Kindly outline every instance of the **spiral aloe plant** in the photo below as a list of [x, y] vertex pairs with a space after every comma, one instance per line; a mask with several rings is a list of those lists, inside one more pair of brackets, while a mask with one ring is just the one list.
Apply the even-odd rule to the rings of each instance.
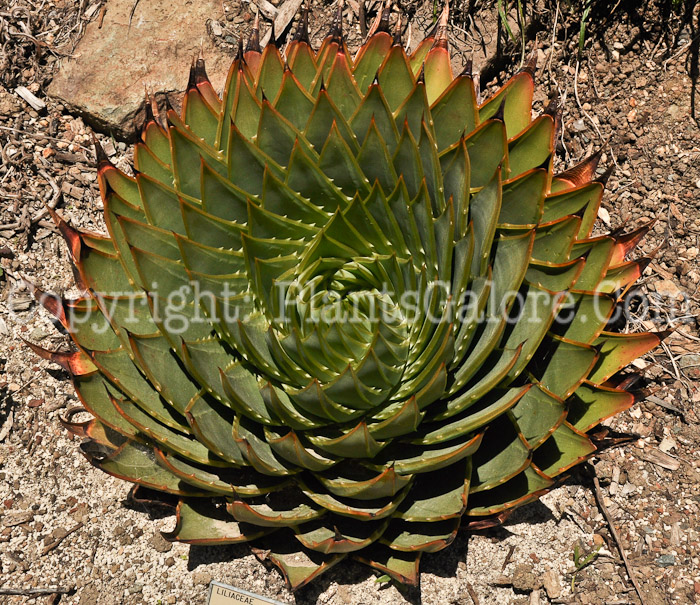
[[69, 332], [76, 349], [70, 352], [35, 351], [69, 369], [82, 404], [95, 417], [86, 422], [63, 421], [72, 432], [85, 438], [82, 451], [96, 468], [135, 483], [141, 493], [163, 492], [177, 497], [177, 526], [168, 538], [195, 544], [250, 543], [282, 570], [291, 589], [300, 587], [348, 556], [406, 583], [417, 584], [420, 555], [445, 549], [461, 528], [485, 527], [552, 488], [565, 471], [597, 451], [586, 431], [631, 405], [635, 398], [613, 377], [630, 362], [659, 343], [660, 335], [605, 332], [617, 302], [643, 270], [646, 261], [625, 259], [648, 229], [591, 237], [605, 183], [595, 178], [598, 155], [565, 172], [553, 175], [556, 112], [532, 118], [533, 67], [518, 72], [488, 100], [480, 104], [470, 72], [453, 75], [446, 38], [447, 14], [410, 56], [389, 32], [386, 10], [373, 33], [352, 59], [337, 21], [317, 52], [309, 44], [305, 17], [284, 55], [273, 43], [260, 50], [256, 32], [232, 65], [221, 99], [208, 80], [201, 59], [193, 67], [181, 114], [149, 112], [135, 151], [135, 177], [119, 172], [98, 148], [98, 172], [108, 236], [78, 232], [55, 216], [74, 260], [76, 280], [85, 293], [74, 301], [38, 296]]

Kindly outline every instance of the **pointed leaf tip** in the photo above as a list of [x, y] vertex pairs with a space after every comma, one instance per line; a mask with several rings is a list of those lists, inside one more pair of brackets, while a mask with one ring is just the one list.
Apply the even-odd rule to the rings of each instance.
[[270, 30], [269, 41], [268, 39], [267, 45], [274, 46], [272, 47], [277, 47], [277, 35], [275, 31], [275, 20], [273, 19], [271, 23]]
[[96, 158], [96, 162], [98, 170], [102, 168], [106, 165], [113, 166], [107, 155], [96, 136], [95, 136], [94, 132], [91, 132], [91, 136], [93, 145], [95, 150]]
[[393, 46], [402, 46], [401, 36], [402, 38], [402, 24], [401, 13], [398, 16], [394, 34], [393, 39]]
[[464, 68], [460, 74], [460, 76], [472, 77], [473, 75], [473, 61], [471, 58], [467, 60]]
[[503, 122], [505, 121], [505, 108], [507, 97], [507, 95], [504, 95], [498, 108], [492, 117], [492, 119], [497, 120]]
[[437, 24], [437, 27], [435, 31], [435, 40], [433, 44], [433, 48], [441, 48], [448, 49], [448, 35], [449, 13], [449, 2], [446, 0], [444, 7]]
[[194, 73], [195, 79], [195, 83], [198, 85], [205, 83], [209, 83], [210, 81], [207, 74], [206, 69], [204, 57], [200, 57], [196, 60]]
[[658, 216], [630, 232], [624, 233], [622, 229], [613, 231], [609, 235], [616, 240], [615, 252], [611, 261], [611, 266], [624, 262], [626, 256], [636, 248], [646, 235], [656, 223], [658, 220]]
[[600, 183], [605, 188], [609, 179], [615, 171], [616, 168], [614, 164], [612, 164], [606, 169], [602, 175], [593, 179], [596, 182]]
[[47, 205], [46, 207], [49, 214], [64, 238], [68, 246], [74, 261], [79, 262], [82, 248], [82, 242], [79, 232], [68, 224], [56, 211]]
[[535, 77], [537, 68], [537, 48], [535, 48], [530, 55], [527, 64], [520, 69], [520, 73], [528, 73], [534, 81]]
[[562, 104], [558, 96], [553, 96], [548, 103], [543, 112], [543, 114], [548, 115], [555, 117], [560, 113], [562, 108]]
[[59, 352], [54, 352], [43, 348], [22, 338], [24, 343], [28, 346], [41, 358], [56, 363], [69, 373], [75, 376], [83, 375], [91, 372], [96, 369], [89, 359], [81, 351]]
[[190, 90], [196, 89], [196, 63], [193, 57], [190, 67], [188, 82], [186, 89], [189, 93]]
[[344, 8], [344, 0], [339, 0], [337, 10], [330, 30], [329, 35], [332, 41], [338, 43], [342, 47], [343, 40], [342, 21], [342, 15]]
[[379, 22], [375, 33], [381, 32], [390, 33], [390, 23], [391, 4], [390, 0], [388, 0], [385, 2], [380, 14]]
[[301, 11], [301, 15], [299, 23], [294, 39], [298, 42], [302, 42], [310, 45], [309, 32], [309, 22], [308, 18], [309, 12], [309, 6], [307, 2]]
[[593, 154], [571, 168], [557, 175], [556, 178], [568, 181], [574, 188], [588, 183], [594, 179], [597, 168], [603, 152], [603, 147]]
[[260, 45], [259, 26], [260, 18], [258, 12], [255, 17], [252, 30], [246, 47], [244, 52], [254, 52], [261, 53], [262, 51]]
[[144, 107], [145, 113], [145, 117], [144, 122], [142, 128], [144, 132], [148, 124], [155, 121], [155, 116], [153, 110], [151, 97], [147, 89], [145, 89]]
[[24, 278], [22, 280], [36, 300], [54, 317], [60, 322], [62, 326], [67, 327], [67, 323], [65, 313], [63, 299], [58, 295], [47, 292], [43, 290]]

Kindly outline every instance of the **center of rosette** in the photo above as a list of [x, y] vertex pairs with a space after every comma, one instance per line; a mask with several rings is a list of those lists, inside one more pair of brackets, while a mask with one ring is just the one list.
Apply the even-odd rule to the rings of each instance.
[[398, 383], [407, 358], [408, 324], [392, 292], [376, 278], [363, 262], [352, 260], [329, 259], [299, 273], [294, 280], [285, 284], [282, 303], [279, 307], [280, 316], [274, 319], [284, 337], [280, 341], [304, 370], [323, 385], [346, 381], [371, 394], [370, 401], [379, 402], [389, 397]]

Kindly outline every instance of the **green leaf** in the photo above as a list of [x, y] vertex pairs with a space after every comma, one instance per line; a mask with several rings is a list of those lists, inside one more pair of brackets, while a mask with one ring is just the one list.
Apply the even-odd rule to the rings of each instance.
[[508, 481], [493, 488], [472, 494], [469, 500], [469, 507], [467, 514], [471, 516], [485, 516], [497, 514], [503, 511], [519, 506], [536, 499], [548, 490], [554, 483], [551, 479], [534, 466], [530, 465], [523, 471]]
[[431, 113], [435, 128], [436, 138], [439, 150], [442, 151], [450, 147], [462, 137], [467, 136], [476, 128], [479, 122], [473, 78], [465, 75], [456, 77], [431, 108]]
[[530, 123], [534, 84], [532, 76], [527, 72], [520, 72], [514, 76], [496, 93], [479, 108], [479, 120], [483, 122], [494, 116], [497, 112], [505, 99], [505, 104], [503, 112], [503, 118], [507, 131], [508, 138], [512, 138], [526, 128]]
[[510, 414], [506, 413], [501, 415], [490, 424], [480, 447], [472, 458], [472, 481], [470, 493], [475, 493], [493, 488], [506, 482], [529, 466], [531, 453], [530, 447], [521, 432], [515, 420], [511, 418]]
[[346, 553], [358, 551], [368, 546], [377, 540], [384, 532], [390, 520], [378, 522], [359, 522], [338, 516], [330, 516], [325, 518], [295, 527], [295, 536], [304, 547], [314, 551], [326, 554], [335, 553]]
[[419, 582], [419, 567], [421, 552], [401, 552], [393, 550], [386, 546], [376, 544], [371, 547], [364, 549], [359, 553], [352, 556], [357, 560], [379, 571], [388, 575], [393, 579], [402, 584], [406, 584], [417, 586]]
[[95, 451], [88, 446], [84, 451], [92, 464], [101, 470], [120, 479], [124, 479], [155, 490], [185, 496], [204, 496], [205, 492], [187, 484], [159, 465], [152, 449], [134, 440], [130, 440], [108, 453], [101, 450]]
[[644, 333], [622, 334], [603, 332], [592, 344], [599, 349], [600, 353], [594, 367], [587, 379], [596, 384], [602, 384], [620, 370], [658, 345], [662, 340], [659, 335], [652, 333]]
[[555, 477], [574, 465], [584, 461], [596, 452], [596, 448], [586, 435], [580, 432], [567, 422], [563, 422], [552, 434], [534, 453], [534, 462], [548, 477]]
[[512, 175], [520, 175], [545, 163], [554, 150], [554, 136], [555, 130], [554, 119], [548, 115], [543, 115], [536, 119], [521, 133], [514, 139], [509, 142], [508, 148], [509, 166]]
[[392, 46], [378, 71], [378, 75], [379, 83], [385, 93], [388, 105], [392, 111], [396, 110], [406, 97], [410, 94], [413, 89], [415, 82], [412, 72], [405, 53], [400, 45]]
[[470, 485], [471, 465], [469, 461], [462, 460], [453, 465], [429, 474], [419, 475], [409, 494], [403, 501], [395, 516], [408, 522], [431, 523], [461, 516], [466, 508]]
[[162, 534], [166, 539], [191, 544], [211, 545], [218, 544], [233, 544], [257, 539], [275, 530], [244, 523], [238, 523], [227, 514], [225, 508], [204, 499], [181, 499], [178, 504], [177, 511], [177, 523], [175, 529], [171, 532]]
[[585, 381], [566, 402], [569, 406], [567, 420], [573, 427], [582, 432], [588, 431], [604, 420], [631, 407], [635, 401], [635, 396], [629, 392], [607, 387], [594, 385]]

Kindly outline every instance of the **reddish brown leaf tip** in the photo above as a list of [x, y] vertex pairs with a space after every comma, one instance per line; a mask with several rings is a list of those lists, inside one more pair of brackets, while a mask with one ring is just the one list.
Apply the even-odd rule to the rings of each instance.
[[[614, 388], [625, 391], [628, 391], [642, 378], [640, 374], [634, 373], [623, 377], [622, 381]], [[635, 404], [639, 401], [635, 395]], [[637, 392], [641, 394], [641, 391]]]
[[553, 97], [543, 111], [543, 115], [548, 115], [553, 119], [554, 127], [552, 138], [555, 149], [556, 147], [556, 142], [559, 138], [561, 130], [562, 116], [562, 106], [558, 97]]
[[106, 153], [98, 140], [93, 132], [91, 132], [91, 136], [93, 145], [95, 150], [96, 160], [98, 170], [102, 169], [107, 166], [113, 166]]
[[204, 58], [200, 57], [196, 60], [194, 73], [195, 79], [196, 84], [198, 85], [206, 83], [210, 83], [206, 70], [205, 62]]
[[493, 116], [492, 115], [492, 119], [497, 120], [504, 122], [504, 114], [506, 99], [506, 98], [505, 94], [497, 110]]
[[465, 66], [461, 73], [460, 73], [459, 77], [472, 77], [473, 73], [473, 60], [469, 58], [466, 62]]
[[[636, 261], [639, 268], [639, 272], [640, 276], [642, 275], [653, 259], [653, 256], [647, 256], [649, 257], [644, 257]], [[654, 254], [656, 253], [651, 253]]]
[[596, 182], [600, 183], [605, 188], [609, 179], [615, 171], [615, 165], [613, 164], [608, 167], [602, 175], [593, 179]]
[[655, 336], [658, 337], [660, 342], [662, 342], [671, 335], [677, 331], [677, 329], [675, 328], [671, 328], [666, 330], [665, 330], [654, 333]]
[[435, 37], [435, 41], [433, 44], [433, 48], [441, 48], [448, 49], [448, 35], [449, 13], [449, 2], [446, 0], [444, 7], [439, 19], [434, 33]]
[[635, 249], [658, 220], [658, 218], [655, 218], [638, 228], [628, 233], [618, 234], [611, 233], [615, 238], [618, 246], [621, 246], [623, 252], [623, 256], [625, 256]]
[[186, 90], [188, 92], [196, 88], [196, 79], [195, 72], [196, 68], [194, 58], [191, 63], [190, 68], [187, 87]]
[[259, 13], [257, 13], [254, 22], [252, 30], [246, 47], [245, 52], [261, 52], [259, 32]]
[[337, 10], [329, 32], [329, 36], [333, 42], [337, 42], [341, 47], [343, 43], [342, 16], [344, 5], [343, 0], [339, 0]]
[[433, 26], [433, 27], [428, 30], [425, 35], [424, 40], [434, 39], [437, 33], [437, 31], [439, 27], [439, 23], [437, 21]]
[[275, 30], [275, 25], [274, 18], [271, 23], [270, 30], [270, 35], [268, 43], [268, 45], [273, 47], [277, 47], [277, 36]]
[[73, 228], [50, 207], [46, 206], [49, 214], [64, 238], [68, 246], [74, 261], [79, 262], [82, 248], [82, 241], [79, 232]]
[[527, 73], [534, 80], [536, 74], [537, 66], [537, 49], [534, 49], [530, 55], [527, 64], [520, 69], [519, 73]]
[[79, 351], [65, 352], [52, 352], [26, 340], [22, 339], [25, 344], [31, 348], [38, 356], [42, 358], [58, 364], [71, 374], [75, 376], [83, 375], [93, 371], [83, 353]]
[[480, 531], [500, 526], [505, 522], [512, 512], [512, 510], [507, 510], [500, 513], [481, 519], [470, 521], [463, 523], [461, 529], [468, 531]]
[[302, 10], [297, 30], [295, 34], [294, 40], [308, 44], [310, 44], [309, 33], [309, 22], [308, 18], [309, 12], [309, 7], [307, 3]]
[[71, 418], [87, 410], [81, 406], [76, 406], [66, 411], [64, 416], [59, 416], [58, 420], [62, 427], [70, 433], [82, 439], [89, 438], [88, 430], [92, 422], [92, 420], [84, 422], [73, 422]]
[[401, 14], [399, 14], [397, 21], [393, 38], [393, 45], [398, 46], [402, 46], [402, 23]]
[[380, 14], [380, 19], [376, 29], [376, 33], [381, 32], [390, 33], [390, 21], [391, 5], [389, 1], [385, 2]]
[[153, 111], [151, 103], [151, 99], [147, 91], [146, 91], [144, 103], [145, 117], [144, 122], [142, 127], [142, 131], [144, 131], [150, 123], [155, 121], [155, 117]]
[[581, 186], [590, 182], [594, 179], [597, 167], [603, 152], [602, 148], [575, 166], [555, 176], [559, 179], [565, 180], [569, 182], [575, 187]]
[[547, 105], [543, 110], [543, 114], [548, 115], [553, 117], [557, 117], [560, 113], [562, 108], [562, 105], [558, 96], [553, 96], [549, 101]]
[[22, 280], [36, 300], [53, 316], [66, 328], [67, 324], [64, 307], [64, 302], [60, 296], [43, 291], [32, 283], [25, 279]]
[[133, 486], [127, 496], [127, 502], [133, 504], [137, 504], [142, 507], [152, 508], [163, 508], [168, 510], [170, 515], [174, 511], [180, 502], [177, 496], [145, 487], [137, 484]]

